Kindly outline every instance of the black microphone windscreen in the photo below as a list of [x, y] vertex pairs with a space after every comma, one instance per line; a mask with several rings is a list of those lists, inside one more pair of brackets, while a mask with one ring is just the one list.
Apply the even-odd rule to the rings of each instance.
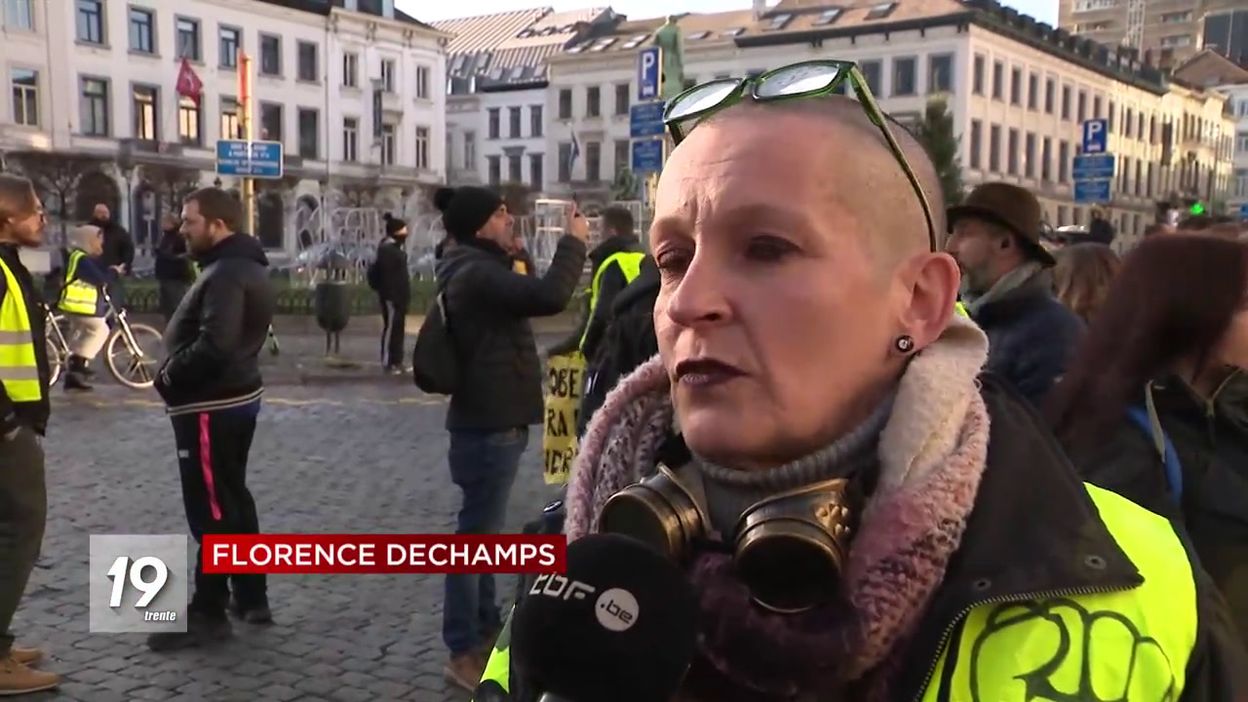
[[533, 689], [579, 702], [669, 702], [678, 690], [695, 652], [697, 605], [691, 585], [676, 564], [634, 538], [610, 534], [595, 534], [576, 540], [568, 545], [566, 575], [537, 575], [512, 618], [511, 663], [516, 673]]

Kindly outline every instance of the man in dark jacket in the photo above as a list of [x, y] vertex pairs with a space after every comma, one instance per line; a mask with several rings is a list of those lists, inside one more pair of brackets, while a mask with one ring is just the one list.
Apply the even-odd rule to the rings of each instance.
[[0, 174], [0, 332], [9, 338], [0, 349], [0, 697], [50, 689], [59, 685], [59, 676], [27, 667], [43, 657], [39, 650], [16, 647], [9, 629], [40, 551], [46, 520], [47, 500], [42, 442], [50, 414], [48, 396], [49, 366], [47, 357], [42, 301], [30, 274], [20, 259], [19, 248], [40, 246], [46, 221], [41, 203], [28, 180]]
[[180, 223], [175, 215], [167, 214], [162, 219], [162, 236], [156, 249], [154, 274], [159, 286], [159, 305], [162, 316], [167, 324], [195, 277], [194, 266], [188, 253], [184, 236], [180, 233]]
[[95, 206], [90, 224], [99, 227], [104, 236], [103, 251], [100, 258], [101, 265], [115, 273], [117, 277], [109, 284], [109, 290], [115, 306], [120, 309], [126, 306], [125, 289], [123, 279], [131, 275], [135, 250], [133, 240], [129, 232], [114, 220], [107, 205], [100, 203]]
[[1041, 212], [1037, 199], [1026, 189], [1006, 183], [988, 183], [975, 188], [960, 205], [949, 208], [948, 219], [951, 235], [945, 248], [956, 259], [962, 273], [962, 300], [970, 315], [987, 334], [990, 342], [988, 370], [1002, 376], [1037, 406], [1063, 372], [1084, 325], [1053, 296], [1050, 270], [1056, 261], [1039, 243]]
[[405, 246], [408, 235], [407, 223], [386, 213], [385, 218], [386, 235], [379, 244], [373, 269], [370, 273], [370, 282], [378, 294], [383, 316], [383, 329], [381, 341], [381, 355], [384, 371], [393, 375], [404, 374], [404, 351], [405, 327], [410, 297], [410, 276]]
[[1111, 245], [1115, 237], [1115, 233], [1114, 228], [1111, 222], [1105, 218], [1104, 213], [1098, 208], [1093, 208], [1089, 225], [1086, 241], [1103, 244], [1107, 246]]
[[581, 320], [569, 336], [547, 350], [550, 356], [566, 354], [579, 349], [588, 360], [594, 358], [607, 327], [615, 297], [636, 277], [644, 249], [634, 231], [634, 221], [630, 212], [621, 206], [612, 206], [602, 212], [603, 241], [589, 253], [592, 273], [591, 286], [586, 292]]
[[[240, 232], [243, 217], [240, 202], [223, 190], [205, 187], [184, 200], [182, 232], [203, 271], [176, 310], [165, 331], [164, 342], [169, 355], [157, 376], [156, 388], [167, 405], [175, 435], [185, 507], [190, 530], [198, 542], [205, 533], [257, 534], [259, 527], [255, 504], [246, 484], [247, 459], [264, 388], [257, 358], [265, 343], [275, 308], [275, 293], [267, 272], [268, 262], [258, 241]], [[226, 615], [227, 604], [243, 620], [255, 624], [271, 622], [264, 575], [223, 576], [202, 573], [202, 544], [186, 632], [152, 634], [148, 644], [154, 651], [186, 647], [229, 636], [231, 628]]]
[[[520, 459], [528, 443], [529, 427], [544, 421], [542, 370], [529, 318], [558, 314], [567, 306], [584, 265], [589, 224], [572, 208], [567, 235], [561, 238], [546, 274], [538, 278], [512, 270], [512, 219], [501, 199], [491, 191], [475, 187], [441, 188], [435, 199], [447, 231], [456, 243], [437, 264], [436, 278], [446, 297], [447, 322], [459, 362], [459, 385], [452, 395], [445, 425], [450, 433], [449, 463], [452, 479], [464, 494], [456, 531], [462, 534], [498, 533], [504, 526], [507, 503]], [[444, 673], [450, 682], [472, 691], [485, 668], [482, 647], [491, 644], [501, 622], [492, 576], [465, 574], [447, 576], [443, 609], [443, 639], [451, 654]]]

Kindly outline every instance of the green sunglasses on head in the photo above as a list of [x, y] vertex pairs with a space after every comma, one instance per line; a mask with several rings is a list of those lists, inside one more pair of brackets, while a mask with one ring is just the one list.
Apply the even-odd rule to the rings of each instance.
[[664, 122], [675, 144], [679, 144], [698, 122], [714, 113], [738, 103], [747, 98], [760, 102], [781, 101], [826, 96], [835, 93], [848, 79], [868, 117], [881, 131], [891, 151], [905, 173], [921, 204], [928, 229], [930, 250], [937, 251], [937, 235], [929, 201], [897, 141], [887, 125], [888, 121], [870, 90], [866, 80], [855, 63], [835, 60], [815, 60], [792, 64], [769, 71], [752, 78], [716, 80], [693, 87], [676, 96], [667, 105], [664, 112]]

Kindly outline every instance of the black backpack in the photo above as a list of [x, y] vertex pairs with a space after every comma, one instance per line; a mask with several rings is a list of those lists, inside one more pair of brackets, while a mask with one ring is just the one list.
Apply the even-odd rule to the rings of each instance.
[[413, 372], [415, 384], [423, 391], [435, 394], [452, 395], [459, 385], [460, 365], [451, 333], [447, 309], [445, 288], [440, 288], [434, 302], [430, 307], [418, 333], [413, 350]]

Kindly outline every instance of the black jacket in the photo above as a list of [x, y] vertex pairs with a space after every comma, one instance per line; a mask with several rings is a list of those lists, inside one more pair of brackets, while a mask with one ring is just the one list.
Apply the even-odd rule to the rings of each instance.
[[987, 369], [1009, 382], [1028, 400], [1039, 406], [1053, 385], [1064, 373], [1075, 346], [1083, 332], [1083, 323], [1076, 315], [1061, 304], [1052, 294], [1048, 276], [1038, 276], [999, 299], [985, 304], [972, 312], [972, 316], [989, 338], [989, 357]]
[[135, 250], [133, 240], [128, 231], [114, 220], [103, 222], [92, 220], [91, 224], [100, 228], [103, 234], [103, 250], [100, 258], [103, 265], [109, 267], [125, 264], [127, 274], [132, 273], [132, 269]]
[[162, 232], [162, 236], [155, 253], [155, 267], [154, 272], [156, 279], [165, 281], [190, 282], [195, 278], [185, 239], [177, 229]]
[[[570, 335], [549, 349], [548, 354], [553, 356], [569, 353], [579, 347], [583, 334], [585, 339], [582, 351], [587, 359], [594, 357], [608, 325], [615, 296], [629, 284], [618, 265], [603, 271], [600, 283], [597, 309], [590, 310], [590, 294], [585, 295], [581, 317], [577, 327]], [[588, 253], [591, 264], [591, 276], [595, 274], [606, 259], [615, 254], [625, 252], [644, 252], [637, 236], [630, 235], [612, 235]]]
[[1182, 499], [1180, 504], [1170, 490], [1162, 462], [1149, 433], [1125, 419], [1118, 428], [1087, 447], [1071, 447], [1071, 459], [1089, 482], [1118, 492], [1150, 510], [1169, 517], [1189, 534], [1202, 564], [1225, 597], [1242, 640], [1248, 643], [1248, 428], [1241, 421], [1242, 388], [1236, 386], [1248, 381], [1248, 376], [1239, 373], [1210, 402], [1199, 397], [1175, 376], [1153, 383], [1153, 395], [1161, 427], [1174, 446], [1182, 468]]
[[659, 352], [653, 322], [653, 311], [661, 283], [660, 272], [652, 257], [646, 256], [643, 260], [638, 277], [618, 294], [612, 307], [607, 329], [594, 357], [587, 359], [587, 383], [582, 399], [579, 415], [578, 435], [583, 435], [593, 414], [601, 407], [607, 395], [623, 377]]
[[406, 309], [410, 299], [410, 277], [405, 242], [387, 236], [379, 243], [376, 256], [377, 290], [379, 296], [383, 301], [392, 303], [397, 307]]
[[447, 429], [503, 430], [542, 423], [544, 413], [542, 371], [529, 318], [554, 315], [564, 310], [579, 280], [585, 258], [585, 244], [571, 235], [562, 237], [546, 274], [540, 278], [513, 272], [511, 257], [498, 246], [483, 240], [459, 244], [447, 251], [435, 268], [439, 286], [445, 288], [449, 330], [459, 358], [461, 386], [451, 399], [446, 421]]
[[184, 297], [165, 328], [164, 343], [169, 355], [157, 379], [156, 388], [168, 406], [171, 414], [223, 408], [249, 402], [259, 397], [263, 385], [257, 357], [265, 342], [275, 309], [275, 292], [267, 272], [268, 261], [259, 242], [247, 234], [233, 234], [198, 258], [203, 272]]
[[[19, 424], [30, 428], [41, 435], [45, 434], [50, 412], [48, 393], [50, 370], [47, 354], [45, 319], [45, 310], [42, 295], [36, 288], [31, 274], [21, 261], [18, 248], [11, 244], [0, 244], [0, 257], [12, 272], [20, 287], [30, 323], [35, 356], [44, 397], [40, 401], [15, 403], [8, 396], [0, 384], [0, 435], [7, 434]], [[0, 301], [8, 293], [6, 280], [0, 274]]]

